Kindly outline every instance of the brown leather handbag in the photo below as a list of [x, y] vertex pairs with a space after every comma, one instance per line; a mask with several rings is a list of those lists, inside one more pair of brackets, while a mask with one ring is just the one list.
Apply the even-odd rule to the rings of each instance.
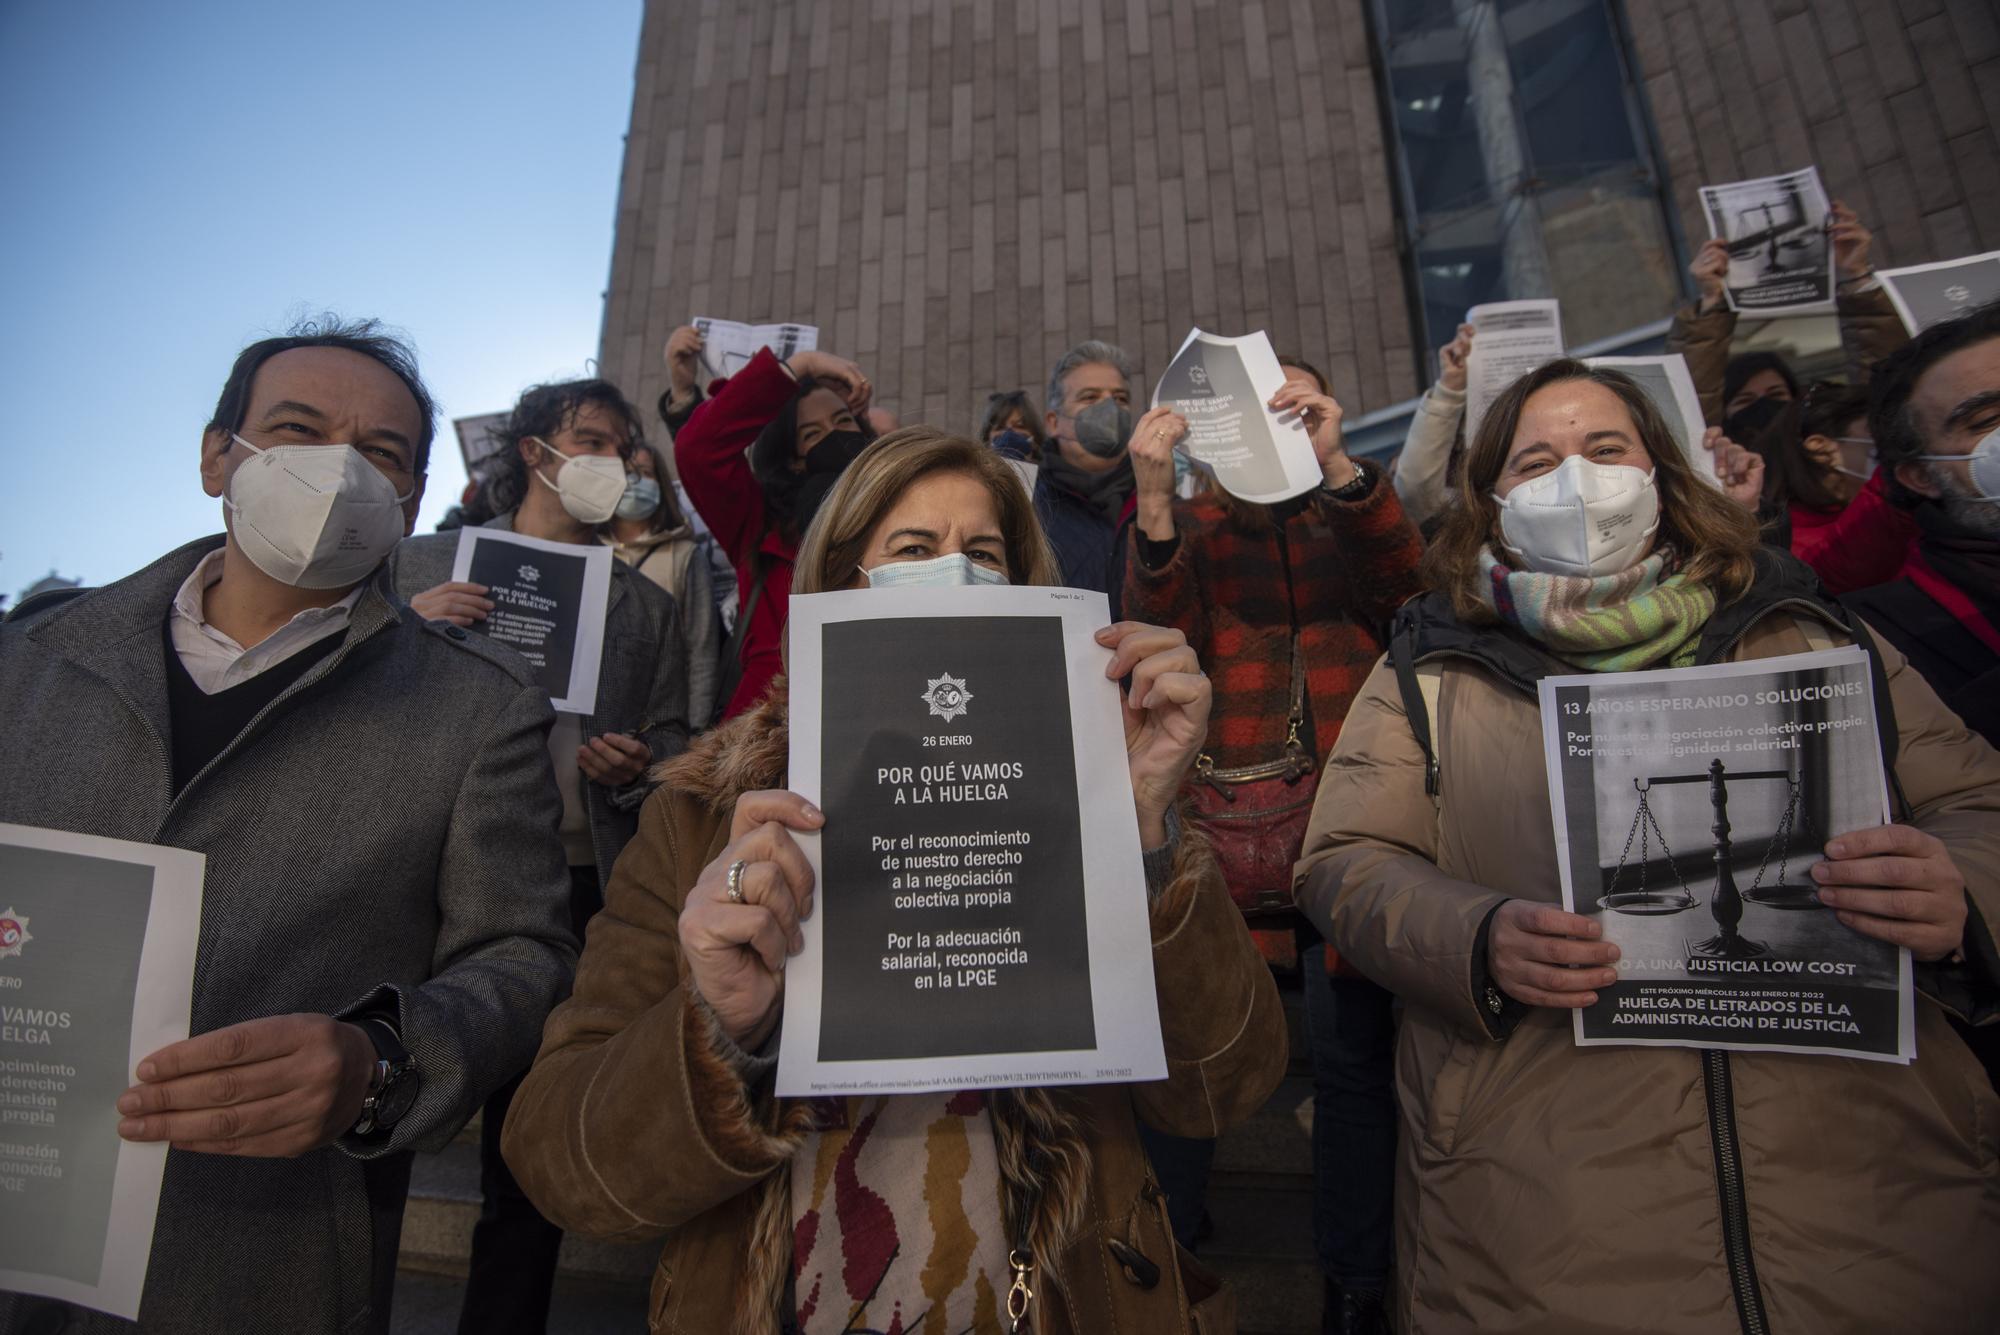
[[1293, 914], [1292, 871], [1301, 851], [1316, 792], [1318, 771], [1313, 753], [1301, 735], [1305, 720], [1305, 671], [1297, 634], [1291, 640], [1291, 677], [1287, 735], [1282, 754], [1273, 760], [1234, 768], [1218, 768], [1206, 752], [1198, 756], [1190, 784], [1194, 823], [1206, 834], [1221, 865], [1233, 900], [1247, 918], [1269, 920]]

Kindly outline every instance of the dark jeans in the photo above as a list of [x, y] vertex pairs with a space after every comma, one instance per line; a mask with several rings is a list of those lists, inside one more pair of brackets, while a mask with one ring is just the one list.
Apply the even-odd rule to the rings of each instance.
[[1393, 1188], [1397, 1130], [1393, 1086], [1394, 1020], [1392, 995], [1365, 979], [1328, 974], [1321, 941], [1301, 934], [1301, 954], [1307, 1036], [1313, 1073], [1314, 1236], [1321, 1267], [1327, 1278], [1349, 1289], [1380, 1289], [1386, 1281], [1391, 1261]]
[[1176, 1241], [1191, 1252], [1195, 1250], [1196, 1234], [1204, 1217], [1206, 1190], [1215, 1153], [1216, 1140], [1208, 1138], [1185, 1138], [1161, 1132], [1141, 1121], [1137, 1124], [1141, 1143], [1166, 1198], [1170, 1225]]
[[[545, 1332], [563, 1232], [544, 1218], [521, 1189], [501, 1155], [501, 1137], [508, 1108], [526, 1073], [522, 1073], [497, 1090], [484, 1105], [480, 1147], [482, 1210], [473, 1232], [468, 1278], [458, 1326], [459, 1335], [541, 1335]], [[595, 867], [571, 867], [571, 913], [573, 929], [581, 941], [585, 924], [603, 904]]]

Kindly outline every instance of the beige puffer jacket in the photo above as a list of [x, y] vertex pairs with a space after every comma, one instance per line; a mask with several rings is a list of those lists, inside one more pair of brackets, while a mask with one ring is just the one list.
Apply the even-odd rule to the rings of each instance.
[[[1536, 698], [1485, 665], [1457, 655], [1443, 661], [1434, 728], [1442, 779], [1438, 806], [1425, 792], [1425, 765], [1389, 664], [1380, 664], [1354, 706], [1321, 784], [1295, 887], [1301, 905], [1346, 958], [1407, 1003], [1396, 1059], [1401, 1123], [1394, 1306], [1401, 1330], [1429, 1335], [1579, 1335], [1609, 1332], [1968, 1335], [2000, 1328], [2000, 1101], [1933, 996], [1917, 998], [1917, 1060], [1910, 1066], [1796, 1055], [1573, 1045], [1569, 1012], [1485, 1005], [1484, 926], [1504, 898], [1561, 901]], [[1896, 768], [1918, 827], [1945, 841], [1972, 890], [1967, 946], [1975, 968], [1993, 969], [2000, 912], [2000, 756], [1960, 724], [1892, 647], [1882, 649], [1901, 744]], [[1747, 660], [1808, 649], [1797, 602], [1753, 619], [1726, 658]], [[1918, 966], [1918, 988], [1965, 997], [1967, 979]]]

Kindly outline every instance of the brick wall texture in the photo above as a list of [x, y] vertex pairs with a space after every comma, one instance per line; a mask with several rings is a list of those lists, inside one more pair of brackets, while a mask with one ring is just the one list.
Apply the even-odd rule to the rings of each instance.
[[1649, 104], [1685, 235], [1696, 242], [1707, 235], [1696, 190], [1703, 182], [1736, 180], [1817, 164], [1830, 194], [1849, 203], [1875, 232], [1874, 259], [1882, 268], [1946, 259], [2000, 247], [2000, 25], [1994, 0], [1627, 0], [1624, 6], [1642, 88]]
[[1323, 367], [1354, 414], [1407, 398], [1419, 389], [1362, 0], [649, 0], [645, 10], [600, 357], [605, 373], [649, 407], [665, 384], [660, 352], [672, 328], [694, 316], [818, 323], [823, 347], [858, 360], [904, 419], [972, 431], [992, 390], [1041, 387], [1062, 349], [1088, 336], [1117, 341], [1149, 372], [1162, 369], [1191, 325], [1231, 334], [1267, 327], [1275, 343]]
[[[859, 360], [903, 418], [971, 431], [992, 389], [1040, 388], [1061, 349], [1085, 337], [1108, 337], [1157, 372], [1192, 324], [1227, 334], [1258, 328], [1326, 370], [1353, 415], [1406, 399], [1420, 389], [1362, 0], [647, 0], [600, 355], [606, 373], [649, 406], [665, 385], [660, 353], [670, 329], [696, 315], [818, 323], [822, 346]], [[1696, 187], [1817, 163], [1828, 186], [1876, 230], [1878, 264], [1910, 264], [2000, 247], [2000, 25], [1993, 0], [1622, 0], [1635, 65], [1690, 250], [1705, 234]]]

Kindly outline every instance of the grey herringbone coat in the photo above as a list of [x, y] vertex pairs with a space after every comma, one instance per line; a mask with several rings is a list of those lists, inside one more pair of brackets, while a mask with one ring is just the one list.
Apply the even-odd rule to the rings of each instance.
[[[689, 742], [687, 652], [675, 597], [615, 559], [605, 620], [603, 649], [595, 710], [582, 720], [585, 739], [612, 732], [636, 736], [650, 747], [654, 764], [684, 752]], [[608, 884], [615, 859], [637, 831], [637, 811], [655, 785], [646, 777], [613, 789], [579, 776], [601, 886]], [[399, 597], [405, 601], [450, 579], [460, 536], [455, 531], [407, 538], [396, 548], [387, 565]], [[512, 532], [511, 512], [484, 526]]]
[[[208, 857], [192, 1000], [194, 1033], [273, 1014], [392, 1007], [422, 1074], [421, 1097], [383, 1145], [342, 1144], [285, 1161], [169, 1152], [140, 1326], [157, 1335], [263, 1331], [313, 1335], [385, 1330], [412, 1151], [443, 1147], [496, 1087], [529, 1064], [547, 1012], [567, 992], [576, 950], [567, 925], [568, 879], [556, 830], [559, 808], [545, 741], [552, 711], [518, 656], [409, 613], [378, 572], [356, 606], [343, 644], [280, 695], [176, 797], [171, 788], [165, 623], [175, 591], [219, 537], [187, 545], [132, 576], [0, 630], [0, 820], [190, 849]], [[130, 1332], [127, 1322], [33, 1300], [0, 1294], [0, 1331]]]

